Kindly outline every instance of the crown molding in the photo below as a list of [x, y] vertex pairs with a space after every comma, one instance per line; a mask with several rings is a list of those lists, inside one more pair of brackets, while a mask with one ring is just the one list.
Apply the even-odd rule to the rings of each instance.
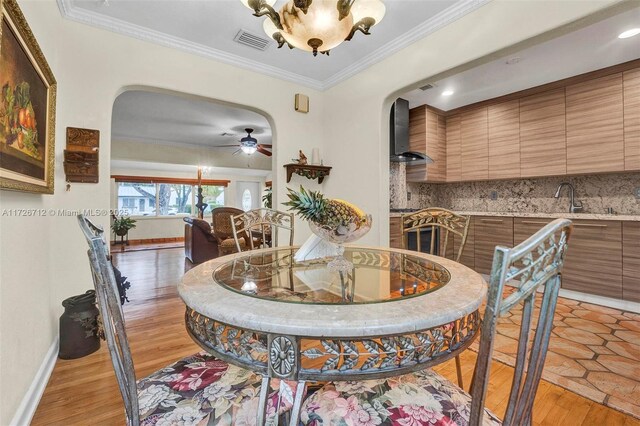
[[430, 19], [415, 27], [406, 33], [387, 43], [357, 62], [345, 68], [322, 82], [322, 90], [328, 89], [344, 81], [375, 64], [383, 60], [419, 40], [472, 12], [492, 0], [461, 0], [443, 11], [435, 15]]
[[322, 81], [307, 77], [276, 67], [268, 65], [217, 49], [170, 35], [121, 20], [73, 6], [71, 0], [57, 0], [58, 7], [63, 17], [81, 23], [100, 28], [123, 35], [150, 42], [219, 61], [225, 63], [272, 77], [302, 85], [317, 90], [322, 90]]
[[461, 0], [413, 29], [380, 47], [370, 54], [323, 81], [304, 76], [284, 69], [268, 65], [217, 49], [114, 18], [73, 6], [72, 0], [57, 0], [58, 7], [63, 17], [75, 21], [141, 40], [180, 50], [189, 53], [201, 56], [276, 78], [305, 86], [322, 92], [342, 82], [419, 40], [470, 13], [492, 0]]

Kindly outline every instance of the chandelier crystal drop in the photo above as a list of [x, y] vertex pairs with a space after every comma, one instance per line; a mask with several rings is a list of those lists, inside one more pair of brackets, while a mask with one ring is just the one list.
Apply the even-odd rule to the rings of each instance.
[[260, 17], [266, 16], [263, 26], [265, 33], [277, 42], [279, 48], [286, 45], [290, 48], [296, 48], [311, 52], [316, 56], [318, 52], [329, 55], [329, 51], [345, 41], [351, 40], [358, 30], [367, 36], [371, 28], [382, 20], [386, 11], [384, 3], [380, 0], [288, 0], [278, 13], [273, 7], [277, 0], [240, 0], [244, 5], [254, 11], [254, 16]]

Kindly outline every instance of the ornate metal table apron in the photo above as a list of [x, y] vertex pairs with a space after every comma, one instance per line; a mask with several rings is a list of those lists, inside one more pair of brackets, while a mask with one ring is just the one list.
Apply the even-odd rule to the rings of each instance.
[[[354, 305], [299, 305], [260, 299], [239, 294], [214, 283], [213, 272], [224, 263], [240, 258], [247, 253], [235, 254], [207, 262], [189, 271], [179, 286], [179, 293], [187, 305], [185, 317], [187, 331], [194, 341], [207, 351], [228, 362], [254, 371], [264, 376], [263, 384], [268, 384], [268, 377], [297, 381], [298, 387], [291, 422], [297, 421], [306, 381], [324, 381], [374, 379], [395, 376], [436, 365], [456, 356], [472, 343], [480, 327], [479, 309], [486, 292], [486, 284], [480, 275], [460, 264], [443, 258], [402, 250], [384, 249], [428, 259], [441, 265], [450, 272], [450, 281], [436, 292], [407, 299], [392, 300], [382, 303]], [[259, 424], [264, 423], [264, 406], [259, 414]], [[258, 251], [267, 253], [278, 249], [266, 249]], [[267, 386], [263, 386], [265, 400]]]

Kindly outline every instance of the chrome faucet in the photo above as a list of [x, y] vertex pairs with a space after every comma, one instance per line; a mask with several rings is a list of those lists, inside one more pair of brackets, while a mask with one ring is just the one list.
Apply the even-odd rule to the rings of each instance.
[[568, 186], [569, 190], [570, 204], [569, 213], [575, 213], [579, 212], [583, 210], [583, 205], [581, 201], [577, 201], [574, 196], [575, 188], [571, 183], [567, 182], [562, 182], [558, 187], [556, 192], [554, 196], [556, 198], [560, 198], [560, 192], [564, 186]]

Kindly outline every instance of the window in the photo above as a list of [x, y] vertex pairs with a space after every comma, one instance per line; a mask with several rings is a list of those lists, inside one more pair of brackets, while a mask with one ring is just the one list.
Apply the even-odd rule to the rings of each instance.
[[245, 189], [242, 195], [242, 199], [241, 204], [242, 204], [242, 208], [245, 212], [251, 210], [252, 204], [252, 197], [251, 192], [249, 189]]
[[[155, 215], [156, 184], [125, 182], [120, 182], [118, 185], [118, 210], [124, 211], [129, 215]], [[149, 199], [149, 203], [145, 201]]]
[[[197, 211], [195, 205], [197, 201], [197, 185], [190, 183], [152, 183], [119, 181], [116, 177], [118, 194], [118, 210], [122, 211], [131, 216], [177, 216], [196, 215]], [[204, 213], [210, 213], [213, 208], [224, 206], [224, 191], [227, 181], [221, 181], [222, 185], [203, 185], [203, 199], [208, 206]]]

